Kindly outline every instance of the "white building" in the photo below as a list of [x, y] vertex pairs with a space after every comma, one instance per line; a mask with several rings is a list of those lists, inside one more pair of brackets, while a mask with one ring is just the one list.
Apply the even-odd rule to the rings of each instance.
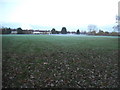
[[11, 31], [11, 34], [17, 34], [17, 31]]
[[33, 34], [40, 34], [40, 32], [36, 31], [34, 31]]

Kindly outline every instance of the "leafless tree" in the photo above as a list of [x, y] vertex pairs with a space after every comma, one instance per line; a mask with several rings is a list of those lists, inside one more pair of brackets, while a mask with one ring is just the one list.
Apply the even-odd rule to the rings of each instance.
[[88, 28], [89, 32], [94, 31], [98, 30], [97, 29], [97, 26], [93, 24], [89, 24], [91, 25], [88, 25]]

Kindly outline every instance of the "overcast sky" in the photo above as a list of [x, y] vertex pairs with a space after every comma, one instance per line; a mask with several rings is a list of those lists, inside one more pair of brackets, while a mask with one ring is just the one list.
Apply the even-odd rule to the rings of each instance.
[[30, 28], [30, 25], [38, 25], [54, 27], [61, 26], [80, 26], [88, 24], [95, 24], [99, 26], [104, 25], [114, 24], [115, 22], [115, 16], [117, 15], [118, 11], [118, 1], [120, 0], [0, 0], [0, 12], [1, 10], [2, 14], [0, 14], [0, 22], [5, 22], [18, 23], [22, 23], [22, 27], [25, 28]]

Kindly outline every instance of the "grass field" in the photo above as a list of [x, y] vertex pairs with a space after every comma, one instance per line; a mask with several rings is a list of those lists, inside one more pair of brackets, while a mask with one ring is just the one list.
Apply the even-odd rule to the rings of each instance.
[[2, 38], [3, 60], [2, 64], [3, 80], [3, 87], [24, 87], [22, 88], [29, 87], [29, 88], [36, 87], [70, 87], [83, 88], [85, 87], [90, 88], [90, 87], [97, 88], [95, 87], [102, 88], [106, 87], [109, 88], [116, 88], [118, 84], [117, 80], [118, 70], [118, 38], [114, 38], [109, 36], [108, 37], [104, 37], [82, 36], [67, 36], [47, 35], [3, 35]]

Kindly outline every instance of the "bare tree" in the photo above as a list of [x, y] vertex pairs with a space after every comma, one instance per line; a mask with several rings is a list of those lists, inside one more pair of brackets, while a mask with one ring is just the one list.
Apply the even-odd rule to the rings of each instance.
[[120, 22], [120, 16], [117, 16], [116, 14], [116, 22], [117, 24], [119, 20]]
[[118, 25], [113, 26], [114, 31], [116, 31], [120, 32], [120, 16], [116, 15], [116, 23], [118, 23]]
[[88, 28], [89, 32], [96, 31], [97, 30], [97, 26], [93, 24], [88, 25]]
[[114, 27], [113, 25], [113, 30], [115, 31], [119, 31], [120, 33], [120, 26], [119, 25], [115, 25]]

